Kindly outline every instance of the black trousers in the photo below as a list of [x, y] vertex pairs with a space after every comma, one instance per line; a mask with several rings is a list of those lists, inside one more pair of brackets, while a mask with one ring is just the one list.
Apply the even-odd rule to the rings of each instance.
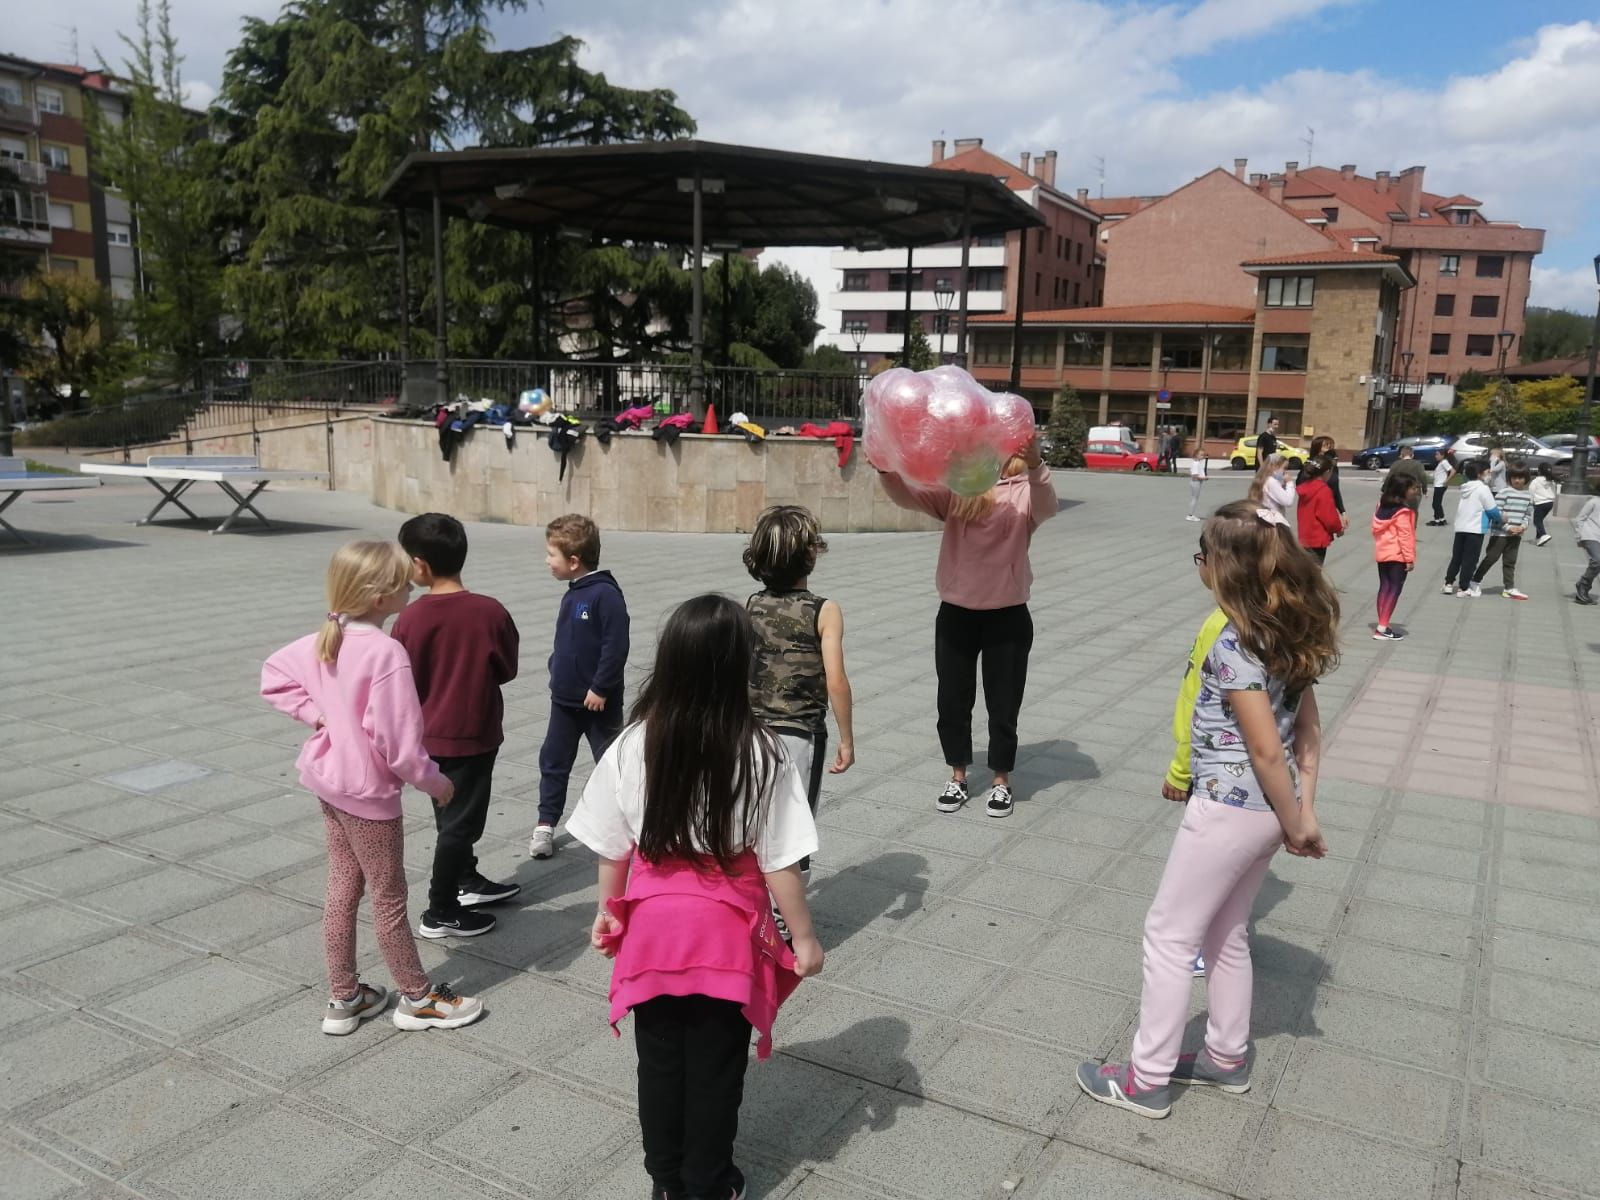
[[964, 768], [972, 763], [972, 712], [975, 702], [980, 659], [988, 726], [987, 765], [996, 773], [1014, 770], [1018, 743], [1017, 723], [1023, 697], [1034, 630], [1026, 604], [991, 610], [970, 610], [946, 602], [941, 604], [935, 622], [935, 663], [937, 679], [937, 731], [947, 765]]
[[437, 765], [455, 787], [454, 799], [446, 806], [433, 805], [437, 835], [429, 897], [429, 911], [436, 916], [447, 916], [459, 911], [458, 890], [460, 884], [478, 870], [474, 847], [483, 834], [490, 802], [492, 773], [498, 750], [478, 755], [436, 758]]
[[1476, 569], [1484, 538], [1483, 534], [1457, 531], [1454, 536], [1452, 554], [1444, 579], [1445, 584], [1458, 583], [1459, 587], [1465, 588], [1471, 584]]
[[609, 698], [605, 709], [595, 713], [581, 705], [568, 705], [552, 701], [546, 734], [539, 756], [540, 775], [538, 824], [554, 827], [559, 821], [566, 806], [569, 779], [581, 739], [586, 739], [596, 763], [620, 732], [623, 722], [621, 697]]
[[1325, 564], [1328, 547], [1306, 547], [1308, 553], [1312, 555], [1320, 564]]
[[1546, 535], [1545, 521], [1554, 506], [1554, 501], [1538, 503], [1533, 506], [1533, 514], [1536, 536], [1542, 538]]
[[638, 1103], [647, 1170], [657, 1191], [664, 1191], [675, 1200], [724, 1200], [743, 1180], [732, 1160], [752, 1028], [736, 1003], [700, 995], [658, 996], [633, 1008], [638, 1064]]
[[1447, 491], [1447, 486], [1441, 485], [1434, 485], [1432, 492], [1433, 520], [1445, 521], [1444, 506], [1444, 497]]

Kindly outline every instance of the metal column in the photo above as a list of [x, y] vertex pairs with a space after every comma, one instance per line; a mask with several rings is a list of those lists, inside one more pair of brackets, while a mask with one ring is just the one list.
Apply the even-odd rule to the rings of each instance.
[[435, 296], [435, 369], [439, 403], [448, 403], [450, 398], [447, 371], [447, 330], [443, 236], [443, 219], [440, 176], [435, 171], [432, 201], [433, 272]]
[[956, 351], [955, 362], [964, 369], [968, 366], [967, 339], [969, 277], [969, 261], [971, 240], [970, 189], [963, 188], [963, 203], [962, 240], [960, 270], [960, 292]]
[[691, 413], [697, 421], [704, 418], [703, 313], [703, 266], [704, 240], [703, 217], [703, 183], [701, 171], [697, 169], [693, 178], [692, 201], [692, 290], [690, 400]]
[[1018, 277], [1015, 296], [1016, 306], [1014, 317], [1011, 362], [1009, 385], [1012, 392], [1019, 392], [1021, 379], [1021, 358], [1020, 349], [1023, 326], [1023, 304], [1027, 257], [1027, 246], [1030, 230], [1025, 228], [1019, 231]]
[[904, 281], [904, 329], [901, 365], [910, 368], [911, 364], [912, 336], [911, 317], [912, 279], [914, 249], [908, 245]]

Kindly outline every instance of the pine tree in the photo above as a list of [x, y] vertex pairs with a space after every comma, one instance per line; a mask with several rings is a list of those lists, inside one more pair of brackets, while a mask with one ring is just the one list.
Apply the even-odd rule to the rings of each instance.
[[1054, 397], [1044, 436], [1051, 444], [1046, 456], [1047, 465], [1063, 468], [1083, 466], [1089, 426], [1083, 413], [1079, 395], [1070, 384], [1064, 386]]

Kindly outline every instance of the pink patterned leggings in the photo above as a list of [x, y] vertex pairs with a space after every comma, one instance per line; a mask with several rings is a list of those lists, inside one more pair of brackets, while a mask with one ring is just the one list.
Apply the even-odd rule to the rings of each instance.
[[407, 915], [407, 886], [403, 858], [403, 818], [372, 820], [356, 817], [323, 801], [321, 805], [324, 818], [329, 861], [324, 922], [324, 937], [331, 996], [345, 1000], [355, 995], [358, 988], [355, 957], [356, 913], [365, 887], [370, 884], [376, 937], [393, 980], [404, 993], [413, 997], [428, 992], [431, 983], [421, 966]]

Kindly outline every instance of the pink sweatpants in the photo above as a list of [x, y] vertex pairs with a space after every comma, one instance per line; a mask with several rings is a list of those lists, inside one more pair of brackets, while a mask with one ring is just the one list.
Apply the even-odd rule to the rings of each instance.
[[1198, 795], [1190, 798], [1144, 927], [1142, 996], [1139, 1025], [1129, 1060], [1140, 1088], [1166, 1085], [1178, 1058], [1187, 1018], [1194, 960], [1198, 951], [1205, 953], [1208, 1008], [1206, 1047], [1217, 1057], [1231, 1061], [1244, 1058], [1248, 1046], [1253, 982], [1247, 927], [1252, 905], [1283, 835], [1276, 814], [1229, 806]]
[[403, 819], [371, 820], [354, 816], [323, 801], [321, 807], [324, 818], [329, 862], [324, 920], [324, 936], [331, 996], [341, 999], [353, 998], [358, 988], [355, 958], [356, 914], [365, 885], [370, 885], [376, 937], [394, 982], [406, 995], [414, 997], [427, 992], [431, 983], [422, 969], [407, 914], [407, 883], [403, 859]]

